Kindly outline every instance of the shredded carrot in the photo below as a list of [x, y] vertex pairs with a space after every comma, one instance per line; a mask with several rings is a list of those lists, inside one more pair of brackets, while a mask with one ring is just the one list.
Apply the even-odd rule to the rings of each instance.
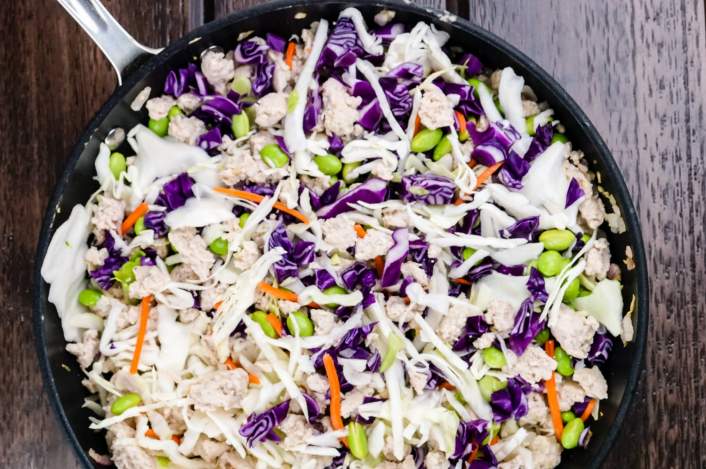
[[481, 446], [477, 446], [470, 454], [468, 460], [469, 463], [474, 461], [477, 458], [480, 447]]
[[364, 238], [366, 235], [367, 234], [365, 229], [362, 225], [358, 224], [356, 224], [355, 223], [354, 228], [359, 239], [360, 238]]
[[409, 297], [404, 295], [403, 300], [405, 304], [406, 305], [412, 304], [411, 303], [411, 301]]
[[468, 164], [471, 169], [475, 168], [478, 164], [476, 160], [471, 159], [469, 163]]
[[[228, 370], [233, 370], [242, 367], [238, 361], [235, 361], [229, 356], [225, 362], [225, 365]], [[248, 374], [248, 380], [249, 384], [260, 384], [260, 380], [256, 375], [245, 370]]]
[[298, 295], [295, 293], [274, 287], [263, 281], [258, 284], [259, 288], [264, 292], [275, 298], [294, 302], [298, 302]]
[[253, 384], [257, 385], [261, 384], [261, 383], [258, 376], [254, 374], [250, 373], [248, 373], [248, 380], [249, 384]]
[[144, 435], [149, 438], [154, 439], [159, 439], [159, 437], [155, 431], [151, 428], [149, 428], [145, 433]]
[[499, 438], [496, 434], [492, 439], [489, 444], [492, 446], [493, 445], [497, 444], [499, 442]]
[[214, 308], [217, 312], [218, 311], [223, 303], [223, 301], [219, 301], [214, 304]]
[[296, 43], [292, 41], [293, 42], [289, 42], [286, 50], [284, 60], [287, 65], [291, 70], [292, 68], [293, 58], [295, 54], [296, 50]]
[[595, 406], [597, 401], [595, 399], [591, 399], [593, 400], [590, 400], [580, 418], [585, 422], [591, 415]]
[[456, 120], [457, 120], [459, 127], [459, 134], [464, 134], [462, 133], [467, 132], [467, 125], [466, 120], [464, 116], [461, 112], [457, 111], [455, 111]]
[[[547, 392], [547, 399], [555, 434], [559, 441], [563, 432], [563, 422], [561, 415], [556, 385], [555, 372], [552, 372], [551, 378], [545, 382], [545, 388]], [[545, 351], [550, 357], [554, 358], [555, 345], [553, 340], [548, 340], [545, 344]]]
[[268, 313], [265, 318], [269, 324], [273, 327], [278, 336], [282, 337], [283, 330], [283, 326], [281, 320], [277, 316], [272, 313]]
[[182, 439], [180, 436], [176, 435], [172, 435], [171, 438], [171, 440], [175, 442], [176, 444], [180, 445], [182, 440]]
[[343, 422], [341, 416], [341, 393], [339, 380], [333, 359], [330, 354], [326, 353], [323, 357], [323, 362], [330, 387], [330, 414], [331, 424], [334, 429], [337, 430], [344, 428]]
[[374, 262], [375, 268], [379, 278], [382, 278], [382, 276], [384, 269], [385, 261], [383, 256], [379, 256], [375, 257]]
[[502, 166], [503, 162], [502, 161], [492, 165], [486, 169], [480, 174], [477, 177], [476, 185], [476, 189], [483, 185], [484, 183], [488, 181], [493, 174]]
[[[250, 192], [236, 189], [221, 187], [215, 187], [214, 191], [225, 195], [259, 203], [265, 198], [264, 196]], [[281, 202], [276, 202], [273, 207], [280, 211], [296, 218], [306, 224], [310, 223], [309, 222], [308, 218], [303, 214], [297, 210], [291, 209]]]
[[455, 386], [448, 382], [443, 382], [438, 385], [439, 388], [444, 389], [451, 391], [453, 391], [456, 389]]
[[120, 234], [124, 236], [137, 221], [141, 217], [146, 214], [149, 208], [147, 203], [143, 202], [131, 213], [128, 216], [123, 222], [120, 228]]
[[419, 115], [417, 114], [416, 118], [415, 116], [415, 121], [413, 134], [416, 135], [421, 129], [421, 121]]
[[238, 364], [230, 357], [228, 357], [224, 363], [227, 369], [229, 370], [233, 370], [237, 368], [238, 368]]
[[546, 354], [553, 358], [554, 357], [555, 349], [555, 345], [553, 340], [547, 340], [545, 343], [545, 350]]
[[142, 298], [140, 308], [140, 314], [137, 338], [130, 369], [130, 374], [136, 374], [137, 372], [143, 345], [147, 329], [147, 324], [150, 310], [150, 306], [153, 296], [149, 295]]
[[453, 201], [453, 205], [457, 206], [463, 204], [464, 202], [464, 200], [459, 197], [458, 197]]
[[321, 308], [319, 304], [314, 302], [311, 302], [306, 305], [310, 308], [320, 309]]
[[454, 278], [456, 279], [451, 279], [451, 282], [456, 284], [469, 286], [472, 285], [472, 282], [464, 278]]

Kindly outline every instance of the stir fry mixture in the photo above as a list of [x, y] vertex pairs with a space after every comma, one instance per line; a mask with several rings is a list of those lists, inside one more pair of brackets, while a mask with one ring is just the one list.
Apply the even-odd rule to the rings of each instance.
[[447, 468], [552, 468], [560, 463], [563, 451], [587, 446], [609, 390], [601, 369], [617, 339], [632, 340], [632, 322], [623, 305], [619, 270], [602, 229], [625, 230], [616, 207], [606, 213], [596, 175], [589, 172], [582, 152], [572, 148], [561, 125], [512, 68], [488, 70], [477, 57], [448, 43], [448, 34], [420, 21], [410, 29], [394, 21], [393, 11], [382, 11], [367, 25], [358, 9], [348, 8], [333, 22], [321, 19], [294, 36], [240, 34], [235, 50], [206, 49], [198, 61], [169, 72], [162, 90], [145, 90], [133, 105], [149, 123], [130, 129], [125, 142], [102, 143], [94, 165], [100, 188], [84, 206], [77, 205], [54, 236], [42, 272], [61, 320], [68, 347], [85, 375], [92, 429], [105, 431], [110, 454], [90, 453], [97, 462], [124, 468]]

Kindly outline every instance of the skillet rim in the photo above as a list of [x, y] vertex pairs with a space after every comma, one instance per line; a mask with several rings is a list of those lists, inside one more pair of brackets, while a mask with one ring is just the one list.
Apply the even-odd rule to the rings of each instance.
[[[648, 325], [648, 270], [639, 219], [620, 169], [607, 146], [595, 127], [575, 101], [552, 76], [521, 51], [500, 37], [461, 17], [453, 14], [454, 20], [447, 23], [460, 34], [481, 39], [509, 57], [514, 64], [520, 64], [528, 71], [523, 73], [542, 83], [576, 120], [579, 124], [573, 133], [582, 133], [596, 148], [596, 157], [604, 166], [604, 173], [614, 186], [611, 192], [618, 200], [636, 265], [636, 326], [633, 344], [635, 357], [627, 373], [625, 389], [607, 434], [590, 463], [590, 467], [599, 468], [616, 441], [637, 389], [643, 365]], [[155, 56], [138, 58], [133, 66], [129, 67], [127, 75], [90, 121], [72, 150], [47, 206], [45, 212], [35, 255], [32, 296], [32, 321], [36, 347], [44, 385], [52, 408], [82, 465], [88, 469], [95, 466], [82, 447], [71, 426], [60, 400], [55, 380], [48, 357], [43, 323], [44, 307], [43, 302], [47, 295], [46, 285], [41, 276], [41, 265], [50, 241], [57, 210], [66, 188], [86, 145], [109, 113], [134, 87], [137, 83], [156, 69], [165, 65], [171, 57], [199, 38], [208, 37], [214, 32], [234, 22], [278, 10], [310, 8], [310, 0], [277, 0], [234, 12], [197, 28], [171, 43]], [[441, 16], [451, 14], [444, 11], [391, 0], [362, 1], [320, 0], [316, 4], [343, 4], [347, 6], [388, 7], [415, 15], [427, 22], [444, 21]]]

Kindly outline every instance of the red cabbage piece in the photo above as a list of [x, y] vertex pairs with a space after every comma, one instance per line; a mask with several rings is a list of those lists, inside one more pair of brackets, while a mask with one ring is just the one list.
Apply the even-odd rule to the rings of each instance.
[[404, 62], [391, 70], [384, 76], [387, 78], [393, 78], [408, 81], [407, 85], [417, 85], [421, 82], [424, 75], [423, 66], [420, 64], [412, 62]]
[[544, 124], [546, 125], [538, 126], [535, 130], [535, 134], [526, 153], [525, 152], [524, 159], [531, 163], [535, 158], [545, 151], [550, 144], [554, 133], [551, 123]]
[[387, 80], [381, 77], [380, 84], [384, 91], [389, 105], [393, 115], [401, 122], [408, 116], [412, 108], [413, 100], [407, 84], [401, 83], [397, 83], [395, 79]]
[[160, 193], [155, 200], [155, 204], [166, 207], [166, 211], [169, 212], [182, 206], [186, 203], [186, 200], [194, 196], [192, 188], [195, 181], [185, 172], [180, 174], [170, 181], [164, 184]]
[[115, 247], [115, 241], [111, 233], [106, 231], [104, 241], [101, 247], [106, 249], [108, 252], [108, 256], [101, 267], [89, 272], [89, 275], [93, 281], [103, 289], [106, 290], [110, 289], [113, 285], [115, 281], [113, 273], [121, 267], [124, 263], [128, 261], [127, 257], [123, 256], [121, 250]]
[[305, 133], [310, 133], [316, 126], [319, 121], [323, 104], [321, 96], [318, 90], [311, 90], [308, 101], [304, 111], [303, 122], [303, 126]]
[[597, 333], [594, 337], [586, 362], [588, 365], [595, 366], [604, 364], [606, 362], [613, 347], [613, 341], [607, 333]]
[[484, 420], [479, 419], [466, 422], [464, 421], [460, 422], [459, 426], [456, 433], [455, 442], [455, 447], [450, 459], [458, 459], [463, 458], [471, 453], [475, 447], [476, 449], [488, 435], [488, 423]]
[[294, 245], [294, 249], [291, 253], [291, 257], [294, 262], [302, 268], [307, 266], [314, 260], [316, 248], [314, 243], [309, 241], [300, 240]]
[[474, 316], [471, 316], [466, 319], [465, 325], [461, 334], [453, 345], [452, 349], [457, 352], [474, 350], [473, 342], [485, 333], [490, 332], [490, 327], [482, 315], [478, 315]]
[[460, 61], [460, 63], [466, 67], [465, 71], [467, 77], [469, 77], [480, 74], [483, 70], [483, 65], [479, 59], [474, 55], [470, 53], [464, 53]]
[[496, 469], [498, 466], [498, 461], [489, 445], [484, 445], [480, 447], [479, 455], [481, 455], [475, 459], [468, 465], [466, 469]]
[[498, 179], [502, 184], [510, 189], [520, 190], [523, 187], [522, 180], [529, 170], [530, 166], [529, 162], [522, 158], [515, 152], [511, 150], [507, 156], [503, 165], [498, 174]]
[[375, 92], [372, 86], [368, 81], [362, 80], [358, 80], [353, 84], [352, 91], [352, 95], [356, 97], [360, 97], [362, 99], [362, 103], [368, 103], [376, 98]]
[[391, 22], [387, 24], [378, 28], [374, 33], [377, 37], [381, 39], [383, 43], [389, 43], [393, 41], [396, 36], [405, 32], [405, 26], [401, 23], [391, 23]]
[[590, 401], [591, 401], [591, 398], [587, 397], [585, 397], [583, 401], [573, 404], [571, 409], [574, 414], [578, 416], [582, 415]]
[[152, 230], [154, 233], [155, 237], [162, 237], [166, 234], [168, 230], [165, 221], [166, 211], [148, 211], [144, 217], [144, 224], [145, 228]]
[[348, 191], [336, 201], [319, 209], [317, 212], [318, 218], [325, 219], [331, 218], [354, 209], [348, 205], [351, 203], [363, 202], [370, 203], [379, 203], [384, 201], [387, 190], [387, 182], [381, 179], [375, 178], [370, 178], [362, 184]]
[[205, 78], [194, 63], [189, 63], [186, 68], [181, 68], [175, 71], [170, 71], [166, 78], [163, 90], [165, 94], [171, 95], [175, 97], [178, 97], [185, 93], [190, 91], [200, 96], [204, 96], [210, 93], [210, 86]]
[[281, 53], [285, 52], [287, 41], [286, 43], [285, 39], [278, 35], [270, 33], [266, 33], [266, 43], [271, 49]]
[[334, 154], [338, 154], [344, 148], [344, 144], [342, 140], [339, 136], [333, 134], [328, 137], [329, 143], [329, 152]]
[[539, 332], [544, 329], [546, 321], [540, 320], [541, 314], [534, 312], [534, 303], [532, 298], [527, 298], [521, 305], [515, 317], [514, 324], [507, 342], [510, 349], [518, 356], [523, 354], [526, 349], [534, 339]]
[[256, 443], [267, 440], [280, 441], [274, 430], [287, 417], [290, 401], [286, 400], [258, 414], [256, 413], [251, 414], [239, 430], [240, 435], [246, 438], [249, 446], [251, 447]]
[[381, 286], [384, 288], [389, 287], [395, 284], [399, 281], [401, 273], [401, 268], [402, 264], [406, 258], [409, 250], [409, 231], [405, 228], [399, 228], [392, 233], [393, 245], [386, 255], [381, 281]]
[[299, 266], [291, 258], [293, 249], [293, 245], [286, 232], [286, 228], [282, 222], [280, 222], [272, 231], [268, 240], [268, 249], [273, 249], [279, 247], [284, 249], [285, 253], [280, 260], [273, 265], [273, 269], [277, 280], [280, 283], [287, 278], [297, 276], [299, 271]]
[[310, 197], [310, 202], [313, 210], [317, 210], [324, 206], [331, 204], [335, 201], [339, 194], [341, 185], [341, 181], [337, 181], [336, 183], [325, 190], [320, 194], [322, 195], [317, 195], [313, 190], [309, 189]]
[[517, 420], [526, 415], [528, 411], [528, 404], [527, 395], [532, 391], [532, 387], [524, 380], [520, 376], [512, 378], [508, 378], [507, 387], [501, 390], [494, 392], [491, 396], [490, 404], [493, 412], [493, 420], [496, 422], [503, 422], [511, 418]]
[[375, 373], [379, 372], [382, 360], [382, 358], [379, 352], [375, 351], [366, 362], [366, 370]]
[[250, 192], [267, 197], [271, 197], [275, 191], [275, 187], [271, 185], [262, 184], [244, 183], [236, 184], [236, 188], [249, 192]]
[[548, 300], [548, 294], [546, 290], [543, 276], [539, 272], [536, 268], [532, 267], [531, 266], [528, 280], [526, 284], [528, 290], [530, 291], [532, 300], [544, 303]]
[[427, 242], [421, 239], [410, 241], [410, 248], [409, 257], [415, 262], [421, 265], [427, 276], [431, 276], [433, 272], [433, 267], [437, 259], [429, 257], [428, 252], [429, 246]]
[[258, 65], [255, 70], [255, 77], [252, 83], [252, 94], [258, 98], [268, 93], [272, 88], [272, 82], [275, 65], [270, 62]]
[[268, 46], [252, 40], [246, 40], [239, 43], [236, 47], [234, 53], [234, 59], [236, 63], [243, 64], [261, 64], [267, 62], [267, 54]]
[[307, 407], [308, 421], [309, 423], [313, 423], [319, 420], [323, 415], [317, 402], [312, 396], [306, 393], [302, 393]]
[[220, 129], [217, 127], [215, 127], [202, 134], [197, 138], [196, 145], [207, 151], [215, 150], [222, 142], [222, 135]]
[[[433, 82], [447, 95], [457, 95], [459, 98], [457, 108], [462, 114], [467, 115], [471, 114], [479, 116], [483, 114], [482, 106], [479, 99], [475, 96], [473, 88], [471, 85], [463, 83], [449, 83], [439, 78]], [[456, 127], [459, 131], [461, 130]]]
[[274, 137], [278, 145], [284, 152], [287, 156], [291, 156], [290, 152], [286, 144], [284, 137], [280, 135], [275, 135]]
[[482, 262], [471, 269], [465, 278], [472, 282], [475, 282], [489, 274], [494, 270], [494, 266], [492, 262], [485, 261], [487, 262]]
[[[373, 330], [378, 322], [373, 322], [348, 330], [340, 341], [336, 346], [320, 350], [314, 354], [312, 359], [316, 368], [319, 369], [323, 368], [323, 357], [326, 352], [331, 355], [337, 367], [339, 354], [343, 358], [368, 359], [373, 355], [365, 343], [367, 337]], [[339, 378], [343, 374], [339, 372]]]
[[467, 125], [467, 129], [472, 140], [475, 146], [471, 154], [473, 159], [486, 166], [490, 166], [507, 158], [511, 147], [515, 142], [521, 138], [520, 133], [509, 124], [509, 122], [503, 121], [491, 123], [485, 131], [481, 132], [477, 131], [474, 123], [470, 120]]
[[539, 216], [533, 216], [518, 220], [510, 226], [500, 230], [500, 236], [503, 238], [521, 238], [529, 240], [534, 239], [534, 238], [539, 227]]
[[400, 296], [406, 296], [406, 291], [408, 286], [413, 283], [415, 282], [414, 278], [410, 276], [406, 276], [408, 277], [404, 277], [400, 286], [399, 291]]
[[417, 174], [417, 175], [402, 176], [402, 197], [405, 202], [413, 202], [418, 201], [430, 205], [438, 205], [449, 204], [454, 198], [456, 187], [455, 183], [449, 178], [442, 176], [431, 174]]
[[585, 195], [585, 194], [579, 183], [576, 178], [572, 178], [567, 191], [566, 198], [565, 208], [567, 208], [574, 204], [575, 202]]
[[375, 285], [376, 279], [375, 272], [364, 264], [362, 263], [355, 263], [341, 273], [342, 281], [346, 289], [352, 291], [360, 286], [363, 289], [370, 289]]
[[336, 68], [350, 66], [363, 54], [364, 50], [358, 38], [354, 23], [349, 17], [344, 17], [338, 19], [322, 51], [318, 61], [317, 68], [323, 65]]
[[505, 275], [518, 276], [522, 276], [524, 273], [525, 266], [521, 264], [517, 265], [507, 266], [502, 264], [496, 263], [494, 266], [495, 271]]
[[208, 123], [219, 125], [219, 124], [230, 126], [233, 116], [242, 112], [242, 107], [238, 101], [239, 95], [234, 92], [230, 92], [228, 96], [214, 95], [204, 97], [202, 105], [194, 113], [194, 115]]
[[360, 124], [366, 131], [373, 131], [379, 127], [383, 117], [383, 113], [378, 100], [374, 99], [360, 109], [360, 116], [356, 123]]
[[589, 426], [585, 428], [584, 429], [580, 435], [579, 440], [579, 446], [583, 448], [587, 448], [590, 441], [592, 437], [592, 432], [590, 428], [590, 426]]
[[317, 269], [315, 272], [315, 283], [317, 287], [322, 291], [328, 288], [335, 286], [336, 282], [334, 278], [331, 273], [330, 273], [325, 269]]

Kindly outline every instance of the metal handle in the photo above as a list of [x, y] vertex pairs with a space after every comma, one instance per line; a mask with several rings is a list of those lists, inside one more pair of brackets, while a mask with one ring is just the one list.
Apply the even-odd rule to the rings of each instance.
[[118, 77], [118, 84], [122, 85], [123, 74], [129, 65], [142, 55], [159, 53], [162, 49], [155, 49], [144, 46], [137, 41], [112, 17], [99, 0], [57, 0], [74, 19], [89, 35], [102, 51], [115, 69]]

